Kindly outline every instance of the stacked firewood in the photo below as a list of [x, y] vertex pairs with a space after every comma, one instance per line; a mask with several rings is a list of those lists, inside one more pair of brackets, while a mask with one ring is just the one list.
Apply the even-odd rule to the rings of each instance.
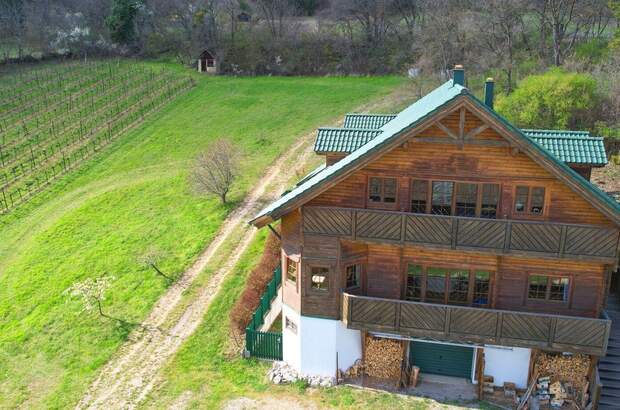
[[365, 368], [365, 372], [368, 376], [389, 379], [399, 379], [401, 375], [401, 368], [404, 355], [404, 347], [401, 341], [389, 339], [367, 336], [365, 346], [365, 358], [364, 362]]
[[540, 353], [536, 362], [536, 366], [540, 375], [550, 377], [552, 383], [558, 381], [565, 383], [570, 383], [577, 389], [581, 389], [585, 385], [590, 367], [590, 360], [588, 356], [579, 354], [573, 355], [552, 354]]

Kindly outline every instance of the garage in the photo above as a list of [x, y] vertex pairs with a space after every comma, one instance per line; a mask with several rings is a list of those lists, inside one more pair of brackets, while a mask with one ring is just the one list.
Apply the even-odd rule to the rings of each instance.
[[472, 347], [435, 343], [412, 341], [410, 344], [410, 365], [419, 366], [421, 374], [425, 373], [457, 377], [471, 378], [474, 350]]

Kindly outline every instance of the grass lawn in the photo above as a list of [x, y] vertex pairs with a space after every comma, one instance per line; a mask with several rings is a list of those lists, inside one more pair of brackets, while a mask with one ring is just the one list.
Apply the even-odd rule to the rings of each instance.
[[[198, 80], [197, 87], [179, 98], [138, 128], [129, 132], [78, 172], [68, 176], [25, 206], [0, 219], [0, 408], [22, 406], [30, 408], [65, 408], [75, 404], [98, 370], [126, 338], [130, 329], [80, 312], [81, 304], [63, 295], [63, 291], [76, 281], [108, 274], [116, 277], [105, 301], [106, 313], [136, 322], [144, 318], [167, 285], [165, 280], [136, 263], [137, 256], [153, 245], [165, 255], [160, 267], [169, 274], [178, 275], [209, 242], [230, 210], [239, 202], [261, 173], [298, 136], [339, 117], [344, 113], [403, 84], [401, 78], [229, 78], [201, 76], [192, 73]], [[214, 139], [221, 136], [231, 138], [244, 154], [241, 176], [231, 196], [232, 204], [222, 207], [215, 199], [195, 197], [191, 192], [185, 179], [193, 157]], [[260, 371], [260, 367], [243, 376], [249, 384]], [[226, 303], [232, 303], [233, 293], [227, 292], [223, 297]], [[230, 372], [236, 366], [249, 366], [244, 362], [231, 365]], [[241, 275], [230, 280], [242, 281]]]

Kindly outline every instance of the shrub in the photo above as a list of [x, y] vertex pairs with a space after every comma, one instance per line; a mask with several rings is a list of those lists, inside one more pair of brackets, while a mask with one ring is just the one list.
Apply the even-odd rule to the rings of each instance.
[[270, 233], [265, 243], [265, 247], [260, 261], [257, 266], [253, 269], [249, 276], [244, 290], [230, 312], [230, 319], [234, 327], [240, 331], [244, 332], [251, 319], [252, 315], [258, 306], [261, 298], [268, 284], [272, 277], [274, 269], [280, 264], [280, 240], [272, 233]]
[[536, 128], [589, 129], [593, 128], [596, 115], [600, 110], [602, 101], [597, 91], [596, 80], [589, 74], [572, 73], [557, 69], [553, 69], [543, 74], [529, 76], [522, 80], [515, 91], [507, 96], [499, 96], [496, 106], [497, 111], [519, 126], [525, 128]]

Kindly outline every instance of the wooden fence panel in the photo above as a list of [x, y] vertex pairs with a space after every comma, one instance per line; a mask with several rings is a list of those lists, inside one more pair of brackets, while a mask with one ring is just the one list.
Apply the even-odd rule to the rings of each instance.
[[510, 249], [534, 252], [555, 253], [559, 253], [560, 248], [561, 226], [557, 225], [548, 224], [526, 223], [512, 222]]
[[618, 244], [618, 231], [616, 230], [587, 227], [569, 226], [567, 230], [564, 253], [574, 255], [586, 255], [608, 257], [614, 257]]
[[358, 211], [356, 215], [356, 236], [364, 238], [372, 238], [399, 241], [401, 238], [401, 215], [383, 212], [365, 211]]
[[330, 208], [317, 208], [310, 207], [304, 208], [303, 215], [303, 228], [305, 233], [322, 234], [351, 236], [352, 211], [348, 210], [342, 210]]
[[440, 245], [450, 245], [452, 241], [452, 230], [453, 220], [449, 217], [444, 217], [416, 215], [406, 215], [406, 229], [405, 242], [424, 243]]
[[457, 246], [498, 249], [503, 249], [505, 244], [505, 240], [507, 223], [505, 221], [489, 220], [481, 220], [473, 219], [469, 220], [465, 219], [459, 219], [458, 223]]

